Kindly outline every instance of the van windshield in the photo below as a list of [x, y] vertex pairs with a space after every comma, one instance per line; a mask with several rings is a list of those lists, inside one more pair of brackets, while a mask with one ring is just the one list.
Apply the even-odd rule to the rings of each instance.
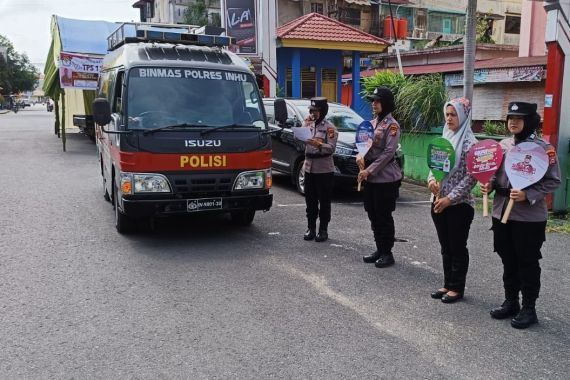
[[259, 91], [252, 75], [241, 72], [191, 68], [146, 67], [130, 69], [127, 96], [128, 129], [153, 129], [172, 126], [200, 127], [204, 129], [226, 126], [266, 129], [261, 104]]

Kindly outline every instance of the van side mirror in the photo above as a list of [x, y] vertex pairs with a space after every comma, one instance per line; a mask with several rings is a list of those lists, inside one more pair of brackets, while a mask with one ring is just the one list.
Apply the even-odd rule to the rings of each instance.
[[93, 118], [96, 124], [103, 126], [108, 124], [112, 119], [111, 114], [111, 110], [110, 105], [107, 99], [103, 98], [96, 98], [92, 103], [93, 114]]
[[276, 99], [274, 102], [274, 106], [275, 120], [281, 125], [285, 124], [287, 120], [287, 108], [286, 103], [284, 99]]

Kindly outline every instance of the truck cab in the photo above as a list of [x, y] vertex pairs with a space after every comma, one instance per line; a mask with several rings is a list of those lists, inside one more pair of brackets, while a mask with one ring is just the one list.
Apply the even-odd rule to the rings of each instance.
[[261, 97], [254, 76], [243, 60], [222, 47], [232, 42], [229, 37], [197, 35], [178, 26], [172, 28], [131, 23], [122, 25], [108, 39], [109, 51], [104, 59], [98, 85], [98, 96], [92, 104], [104, 197], [114, 204], [116, 229], [121, 233], [133, 231], [141, 221], [178, 214], [201, 213], [229, 213], [233, 222], [240, 225], [251, 225], [257, 210], [269, 210], [272, 204], [271, 140]]

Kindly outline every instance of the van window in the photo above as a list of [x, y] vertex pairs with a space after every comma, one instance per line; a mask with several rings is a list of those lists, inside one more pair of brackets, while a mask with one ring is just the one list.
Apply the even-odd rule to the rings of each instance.
[[115, 84], [113, 100], [112, 105], [112, 112], [115, 113], [121, 113], [123, 109], [123, 104], [122, 106], [123, 101], [122, 96], [123, 98], [123, 90], [122, 92], [123, 87], [124, 73], [125, 72], [121, 71], [117, 74], [117, 76]]
[[201, 126], [205, 128], [229, 125], [266, 129], [261, 99], [254, 77], [248, 73], [219, 70], [192, 68], [144, 67], [129, 70], [127, 97], [128, 128], [137, 128], [148, 129], [173, 125], [185, 124]]

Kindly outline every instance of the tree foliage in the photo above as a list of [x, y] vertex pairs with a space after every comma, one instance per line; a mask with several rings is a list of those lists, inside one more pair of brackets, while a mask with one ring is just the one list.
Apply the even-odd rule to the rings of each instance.
[[447, 99], [447, 91], [441, 74], [435, 74], [416, 76], [408, 76], [406, 77], [391, 71], [382, 71], [373, 76], [363, 79], [363, 95], [371, 94], [376, 87], [383, 86], [390, 88], [394, 95], [395, 101], [395, 107], [394, 116], [401, 125], [404, 130], [413, 131], [428, 130], [433, 127], [438, 127], [442, 125], [444, 121], [443, 112], [443, 107]]
[[211, 14], [209, 18], [208, 11], [209, 1], [205, 0], [196, 0], [194, 3], [189, 5], [184, 14], [184, 24], [203, 26], [207, 25], [210, 26], [221, 26], [221, 22], [220, 15], [216, 13]]
[[492, 20], [486, 15], [482, 16], [484, 17], [477, 18], [476, 25], [476, 29], [477, 43], [485, 43], [496, 44], [492, 37]]
[[24, 91], [31, 91], [37, 86], [39, 73], [36, 67], [31, 64], [27, 55], [16, 52], [11, 42], [5, 37], [0, 34], [0, 46], [6, 48], [6, 56], [0, 55], [0, 85], [3, 89], [0, 92], [3, 94], [17, 94]]

